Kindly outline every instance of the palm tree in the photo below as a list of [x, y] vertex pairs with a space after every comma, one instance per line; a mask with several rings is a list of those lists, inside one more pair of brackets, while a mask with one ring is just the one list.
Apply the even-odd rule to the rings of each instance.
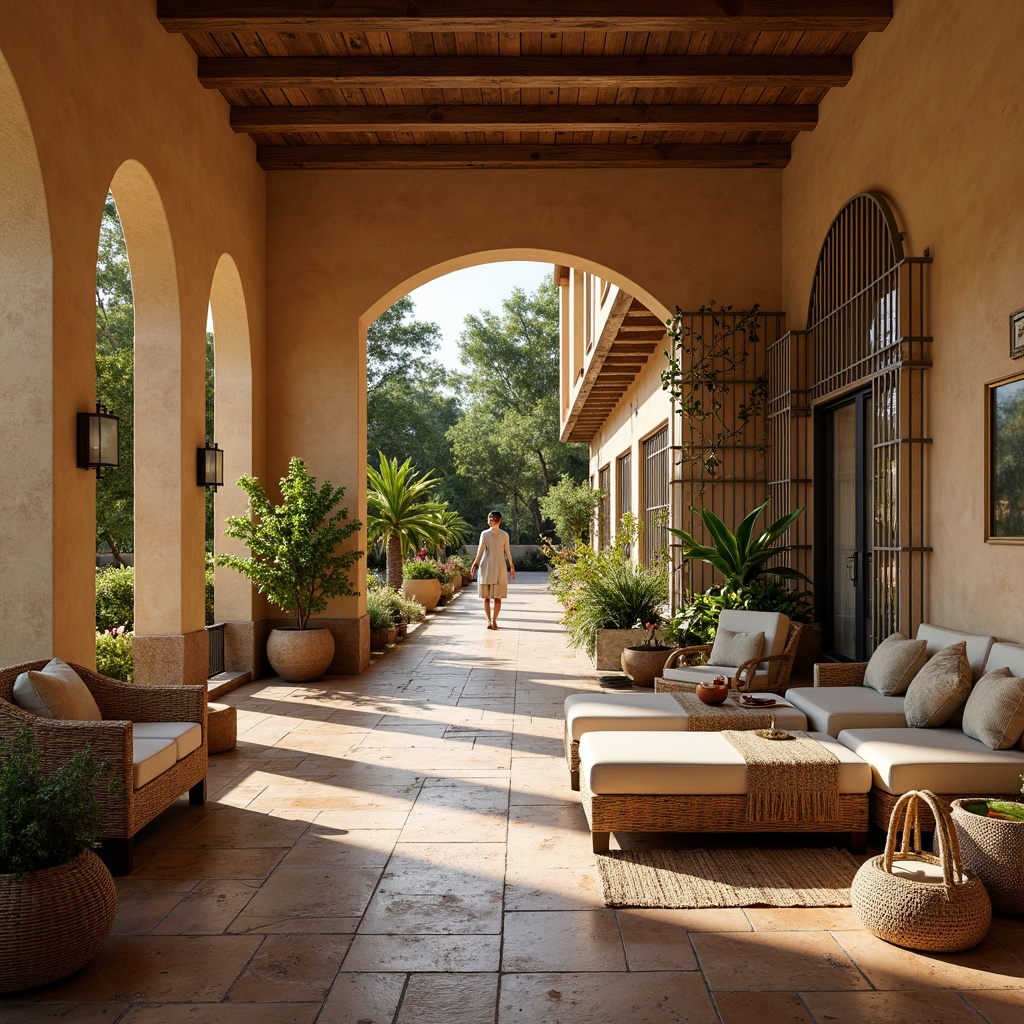
[[444, 539], [438, 547], [438, 558], [443, 557], [443, 550], [445, 546], [457, 548], [465, 543], [470, 524], [465, 521], [458, 512], [446, 507], [439, 517], [440, 524], [444, 531]]
[[396, 458], [390, 460], [378, 451], [379, 469], [367, 466], [368, 489], [367, 494], [367, 529], [369, 542], [382, 541], [386, 547], [387, 584], [400, 590], [402, 582], [402, 565], [405, 552], [411, 546], [443, 544], [448, 531], [440, 517], [448, 506], [433, 496], [433, 488], [439, 481], [430, 474], [421, 476], [408, 458], [400, 467]]

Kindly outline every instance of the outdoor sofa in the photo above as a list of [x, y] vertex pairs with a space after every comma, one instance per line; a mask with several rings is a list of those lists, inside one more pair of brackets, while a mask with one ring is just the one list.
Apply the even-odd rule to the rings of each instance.
[[205, 803], [208, 759], [207, 744], [207, 695], [205, 686], [175, 685], [138, 685], [115, 680], [83, 667], [52, 659], [0, 669], [0, 737], [12, 737], [21, 726], [29, 729], [41, 751], [44, 770], [56, 766], [89, 744], [97, 758], [109, 762], [112, 778], [121, 784], [113, 789], [99, 787], [101, 855], [114, 875], [125, 875], [132, 871], [134, 838], [140, 830], [187, 791], [193, 805]]

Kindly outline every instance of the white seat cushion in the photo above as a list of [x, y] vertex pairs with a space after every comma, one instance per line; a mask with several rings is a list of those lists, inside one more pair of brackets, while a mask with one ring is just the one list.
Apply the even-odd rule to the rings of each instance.
[[808, 728], [835, 736], [845, 729], [856, 728], [906, 728], [906, 721], [903, 710], [904, 700], [903, 695], [887, 696], [868, 686], [840, 686], [836, 687], [807, 687], [791, 688], [786, 691], [785, 698], [807, 716]]
[[138, 738], [133, 736], [133, 789], [138, 790], [176, 764], [176, 746], [173, 739], [159, 738]]
[[984, 668], [985, 673], [1002, 668], [1008, 668], [1014, 677], [1024, 677], [1024, 645], [1005, 642], [996, 642], [991, 646]]
[[929, 658], [950, 645], [960, 642], [965, 642], [967, 646], [966, 651], [974, 682], [978, 680], [983, 673], [990, 650], [994, 643], [995, 637], [964, 633], [925, 623], [921, 623], [917, 632], [917, 638], [926, 640], [926, 650]]
[[202, 740], [202, 733], [201, 724], [189, 722], [154, 723], [147, 722], [145, 723], [133, 723], [133, 736], [137, 739], [169, 739], [174, 740], [176, 748], [176, 757], [179, 761], [200, 747]]
[[[590, 732], [580, 740], [581, 774], [594, 794], [651, 794], [692, 795], [740, 794], [746, 793], [746, 765], [741, 755], [721, 733], [691, 732], [682, 733]], [[871, 786], [871, 769], [863, 760], [833, 738], [813, 732], [812, 737], [823, 743], [840, 761], [840, 793], [867, 793]]]
[[855, 729], [841, 732], [838, 738], [840, 743], [858, 754], [871, 765], [875, 785], [896, 796], [919, 788], [947, 794], [1007, 794], [1020, 792], [1020, 775], [1024, 772], [1024, 752], [1017, 750], [992, 750], [953, 727], [932, 729]]
[[[576, 694], [565, 699], [565, 717], [569, 734], [573, 740], [579, 741], [584, 734], [595, 731], [684, 731], [689, 729], [689, 717], [670, 693]], [[781, 702], [775, 707], [776, 727], [788, 729], [806, 729], [807, 721], [805, 716], [787, 703]]]

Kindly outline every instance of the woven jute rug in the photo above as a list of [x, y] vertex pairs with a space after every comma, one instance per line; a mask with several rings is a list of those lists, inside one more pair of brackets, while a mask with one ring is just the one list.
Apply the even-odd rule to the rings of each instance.
[[745, 850], [666, 850], [614, 851], [597, 857], [607, 907], [706, 908], [762, 906], [783, 907], [850, 907], [850, 885], [860, 863], [845, 850], [819, 849]]

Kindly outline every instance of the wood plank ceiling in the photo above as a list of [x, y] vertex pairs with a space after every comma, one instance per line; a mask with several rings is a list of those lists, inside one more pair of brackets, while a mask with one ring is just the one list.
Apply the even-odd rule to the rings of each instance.
[[852, 75], [852, 55], [867, 33], [881, 31], [892, 18], [892, 0], [519, 0], [485, 3], [480, 0], [249, 0], [158, 0], [158, 17], [168, 32], [183, 34], [198, 56], [198, 79], [207, 88], [220, 90], [230, 105], [232, 128], [255, 139], [259, 163], [266, 169], [353, 169], [482, 167], [785, 167], [796, 135], [814, 128], [818, 105], [830, 88], [844, 86]]

